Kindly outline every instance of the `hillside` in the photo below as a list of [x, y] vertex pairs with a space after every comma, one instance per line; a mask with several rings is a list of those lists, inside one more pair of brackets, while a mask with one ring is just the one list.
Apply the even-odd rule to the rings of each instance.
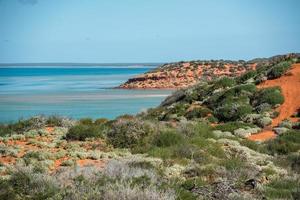
[[[14, 200], [25, 199], [85, 199], [114, 200], [121, 199], [170, 200], [181, 199], [185, 200], [208, 199], [219, 200], [244, 199], [297, 199], [300, 195], [300, 142], [299, 67], [300, 57], [295, 54], [258, 60], [256, 68], [236, 77], [221, 76], [208, 80], [202, 80], [190, 87], [178, 90], [164, 100], [159, 107], [149, 109], [135, 116], [128, 115], [120, 116], [114, 120], [100, 119], [94, 120], [87, 118], [76, 121], [59, 117], [46, 117], [40, 116], [6, 125], [0, 125], [0, 199], [10, 199]], [[260, 135], [268, 135], [264, 139]]]
[[184, 61], [175, 63], [171, 63], [165, 64], [151, 71], [144, 74], [139, 75], [130, 79], [118, 87], [126, 89], [149, 89], [153, 88], [166, 89], [182, 88], [186, 88], [195, 84], [203, 80], [211, 80], [216, 78], [222, 76], [236, 77], [250, 70], [254, 70], [258, 67], [262, 65], [275, 63], [288, 57], [292, 57], [297, 55], [291, 54], [281, 55], [268, 58], [259, 58], [248, 61], [238, 60], [240, 61], [220, 60], [200, 60], [185, 62]]

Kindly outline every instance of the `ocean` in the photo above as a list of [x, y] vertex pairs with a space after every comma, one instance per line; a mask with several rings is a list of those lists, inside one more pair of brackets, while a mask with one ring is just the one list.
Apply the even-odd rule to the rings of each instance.
[[99, 67], [59, 67], [4, 67], [0, 68], [0, 122], [3, 123], [13, 122], [23, 118], [26, 118], [37, 115], [53, 115], [66, 116], [75, 119], [90, 117], [94, 119], [102, 117], [112, 119], [120, 115], [127, 114], [134, 114], [144, 111], [148, 108], [158, 106], [162, 100], [173, 91], [167, 90], [135, 90], [115, 89], [113, 88], [124, 82], [129, 78], [148, 71], [153, 68], [147, 67], [115, 67], [111, 66]]

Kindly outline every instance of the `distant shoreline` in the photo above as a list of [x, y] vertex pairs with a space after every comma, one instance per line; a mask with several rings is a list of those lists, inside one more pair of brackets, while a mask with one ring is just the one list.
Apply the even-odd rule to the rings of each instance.
[[68, 67], [79, 67], [83, 66], [88, 67], [102, 67], [109, 66], [120, 67], [125, 66], [140, 67], [151, 66], [156, 67], [163, 64], [164, 63], [0, 63], [0, 67], [55, 67], [59, 66]]

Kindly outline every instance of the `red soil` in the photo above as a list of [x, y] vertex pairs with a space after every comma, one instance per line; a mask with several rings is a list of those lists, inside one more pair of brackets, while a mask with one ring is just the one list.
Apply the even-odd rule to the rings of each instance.
[[[286, 75], [274, 80], [268, 80], [259, 85], [258, 84], [258, 88], [262, 88], [280, 86], [285, 99], [284, 103], [276, 110], [279, 112], [279, 116], [275, 118], [272, 122], [271, 127], [276, 127], [282, 120], [287, 119], [292, 119], [290, 120], [294, 121], [298, 120], [294, 118], [290, 118], [300, 107], [300, 64], [294, 64], [291, 69]], [[247, 138], [254, 141], [264, 141], [276, 137], [276, 135], [273, 131], [269, 130], [265, 130], [258, 134], [252, 135], [251, 136]]]
[[[0, 155], [0, 162], [6, 165], [12, 165], [16, 163], [16, 159], [18, 158], [22, 158], [27, 152], [32, 150], [36, 151], [43, 150], [54, 153], [58, 151], [62, 148], [64, 148], [64, 146], [58, 147], [42, 147], [36, 144], [31, 144], [30, 141], [32, 139], [25, 139], [21, 140], [10, 140], [5, 143], [8, 146], [12, 147], [16, 147], [20, 148], [18, 153], [15, 157], [13, 156], [4, 156]], [[72, 143], [75, 143], [79, 145], [86, 150], [101, 150], [105, 151], [105, 145], [103, 141], [101, 140], [96, 140], [94, 141], [85, 141], [87, 142], [72, 141]], [[95, 165], [96, 167], [103, 168], [106, 162], [103, 160], [99, 160], [83, 159], [85, 160], [80, 160], [76, 161], [79, 166]], [[67, 156], [54, 160], [54, 165], [50, 167], [50, 171], [54, 171], [58, 169], [64, 161], [69, 159], [71, 159]], [[51, 143], [53, 140], [54, 133], [46, 136], [38, 136], [34, 138], [35, 141], [46, 142]], [[47, 127], [46, 130], [50, 133], [54, 132], [54, 127]], [[0, 145], [2, 143], [3, 145], [3, 141], [0, 141]]]
[[85, 166], [87, 166], [91, 165], [96, 167], [103, 168], [105, 166], [106, 162], [103, 160], [97, 160], [87, 159], [83, 159], [81, 160], [77, 160], [77, 165], [81, 166], [79, 167]]
[[188, 62], [184, 62], [186, 63], [179, 64], [171, 69], [162, 68], [157, 71], [151, 72], [145, 73], [147, 74], [142, 74], [130, 79], [125, 83], [119, 86], [119, 88], [128, 89], [171, 89], [186, 88], [190, 86], [194, 85], [198, 82], [201, 77], [206, 77], [209, 81], [213, 77], [226, 76], [230, 76], [234, 77], [242, 74], [249, 70], [252, 70], [256, 68], [256, 64], [250, 64], [245, 67], [243, 67], [233, 64], [226, 64], [222, 67], [215, 67], [217, 66], [198, 64], [193, 66]]
[[46, 127], [46, 129], [49, 133], [53, 132], [54, 128], [55, 127]]

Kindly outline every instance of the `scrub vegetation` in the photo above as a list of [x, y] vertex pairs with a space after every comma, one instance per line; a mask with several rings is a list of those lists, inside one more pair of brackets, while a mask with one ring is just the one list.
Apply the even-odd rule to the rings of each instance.
[[176, 91], [159, 105], [135, 116], [125, 115], [112, 120], [102, 119], [89, 119], [73, 120], [57, 117], [47, 117], [39, 116], [11, 124], [1, 125], [0, 130], [0, 199], [53, 199], [57, 200], [64, 199], [181, 199], [187, 200], [200, 199], [297, 199], [300, 195], [300, 133], [299, 110], [292, 116], [293, 120], [284, 120], [276, 127], [279, 134], [273, 139], [260, 142], [252, 141], [247, 138], [269, 127], [278, 114], [276, 109], [285, 101], [280, 87], [264, 88], [256, 87], [263, 81], [272, 80], [285, 75], [294, 62], [294, 54], [258, 62], [256, 70], [249, 71], [238, 77], [221, 77], [210, 80], [204, 80], [193, 86]]

